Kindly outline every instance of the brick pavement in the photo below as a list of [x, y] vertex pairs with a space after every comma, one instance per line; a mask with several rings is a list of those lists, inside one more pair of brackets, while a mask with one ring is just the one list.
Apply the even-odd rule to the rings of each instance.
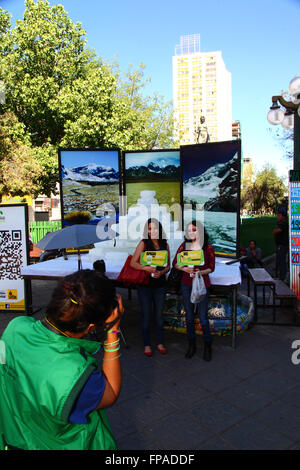
[[[186, 335], [169, 331], [165, 332], [165, 343], [169, 352], [165, 357], [155, 351], [152, 358], [147, 358], [143, 355], [137, 294], [133, 292], [132, 300], [128, 302], [126, 290], [120, 290], [127, 310], [121, 327], [129, 347], [122, 346], [123, 387], [117, 403], [107, 411], [108, 416], [120, 450], [195, 450], [208, 449], [213, 450], [230, 449], [300, 449], [300, 366], [292, 365], [291, 358], [292, 352], [291, 345], [293, 341], [300, 338], [300, 328], [256, 325], [237, 337], [236, 350], [231, 349], [231, 337], [215, 337], [213, 345], [213, 360], [209, 363], [203, 362], [200, 351], [201, 339], [199, 337], [197, 354], [190, 360], [185, 359]], [[51, 281], [32, 281], [34, 309], [46, 306], [55, 283]], [[4, 329], [13, 314], [0, 313], [0, 335]], [[43, 309], [34, 315], [39, 319], [43, 314]], [[240, 290], [244, 294], [247, 288], [244, 284]], [[281, 309], [280, 316], [290, 315]], [[266, 313], [265, 318], [272, 314]]]

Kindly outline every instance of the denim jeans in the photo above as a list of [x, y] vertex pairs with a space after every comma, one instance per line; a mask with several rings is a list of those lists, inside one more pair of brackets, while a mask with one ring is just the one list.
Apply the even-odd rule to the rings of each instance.
[[[196, 337], [194, 319], [194, 314], [195, 304], [191, 303], [190, 298], [192, 289], [193, 288], [189, 286], [182, 283], [181, 288], [184, 306], [186, 314], [187, 334], [189, 339], [193, 339]], [[196, 314], [198, 315], [203, 332], [204, 340], [209, 342], [212, 341], [210, 330], [209, 322], [207, 314], [208, 308], [208, 290], [206, 295], [202, 301], [198, 304], [196, 304]]]
[[163, 308], [165, 299], [166, 291], [166, 287], [160, 287], [154, 288], [138, 286], [138, 295], [142, 316], [142, 334], [143, 338], [144, 346], [150, 346], [150, 320], [152, 312], [152, 303], [153, 303], [156, 322], [156, 344], [163, 344]]
[[247, 276], [249, 272], [248, 269], [248, 265], [245, 263], [241, 263], [240, 267], [242, 275]]

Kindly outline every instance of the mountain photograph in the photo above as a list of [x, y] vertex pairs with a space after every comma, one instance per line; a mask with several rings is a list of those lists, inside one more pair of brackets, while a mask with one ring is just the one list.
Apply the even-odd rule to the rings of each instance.
[[127, 200], [127, 209], [133, 205], [135, 205], [140, 197], [140, 193], [144, 190], [155, 191], [155, 197], [160, 205], [165, 205], [171, 207], [175, 204], [180, 204], [180, 150], [168, 151], [161, 151], [135, 152], [126, 152], [124, 161], [125, 163], [125, 189]]
[[109, 166], [99, 165], [94, 163], [90, 163], [83, 166], [76, 167], [72, 168], [65, 168], [62, 164], [62, 177], [63, 179], [86, 183], [91, 185], [98, 184], [119, 183], [119, 171]]
[[210, 242], [214, 247], [216, 253], [226, 255], [235, 255], [237, 247], [237, 236], [239, 209], [240, 173], [240, 164], [239, 145], [235, 142], [222, 142], [183, 147], [182, 163], [183, 185], [184, 223], [196, 218], [203, 221], [210, 238]]
[[175, 181], [179, 181], [180, 177], [180, 156], [179, 151], [170, 152], [162, 151], [154, 151], [150, 152], [125, 153], [125, 173], [126, 181]]
[[139, 166], [135, 166], [131, 167], [126, 170], [126, 180], [138, 180], [157, 181], [162, 179], [162, 176], [166, 180], [170, 181], [175, 180], [179, 180], [180, 176], [179, 170], [180, 172], [179, 165], [178, 167], [174, 165], [170, 164], [166, 164], [164, 167], [160, 166], [153, 162], [151, 162], [146, 166], [143, 165]]
[[[117, 151], [72, 150], [72, 151], [65, 150], [60, 152], [60, 162], [64, 219], [65, 224], [72, 220], [72, 223], [79, 223], [76, 218], [77, 213], [79, 221], [83, 211], [91, 215], [88, 224], [96, 224], [106, 215], [112, 216], [119, 213], [119, 159]], [[110, 211], [107, 215], [107, 207]]]
[[209, 168], [203, 173], [188, 179], [183, 183], [184, 191], [184, 203], [189, 204], [204, 204], [204, 209], [209, 211], [218, 212], [235, 212], [237, 208], [238, 155], [236, 154], [229, 162], [222, 164], [217, 164]]

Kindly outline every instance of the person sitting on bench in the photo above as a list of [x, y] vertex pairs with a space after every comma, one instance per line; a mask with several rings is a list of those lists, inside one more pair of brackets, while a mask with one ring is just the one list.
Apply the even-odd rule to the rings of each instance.
[[249, 245], [246, 250], [247, 258], [247, 262], [248, 268], [258, 268], [263, 267], [263, 264], [261, 260], [262, 254], [262, 249], [256, 246], [256, 241], [254, 240], [250, 240]]
[[250, 240], [249, 245], [250, 246], [246, 248], [243, 246], [240, 247], [240, 256], [242, 257], [247, 256], [241, 262], [241, 270], [242, 276], [246, 277], [248, 274], [248, 269], [255, 268], [259, 268], [263, 267], [263, 263], [261, 262], [262, 250], [258, 247], [256, 245], [256, 241], [254, 240]]

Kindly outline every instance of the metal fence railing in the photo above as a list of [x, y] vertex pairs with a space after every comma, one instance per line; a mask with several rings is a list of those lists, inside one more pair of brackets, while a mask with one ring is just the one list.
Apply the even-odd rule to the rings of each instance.
[[62, 227], [61, 221], [40, 221], [36, 222], [29, 222], [29, 232], [33, 243], [37, 243], [40, 240], [49, 232], [53, 232], [57, 230], [60, 230]]

